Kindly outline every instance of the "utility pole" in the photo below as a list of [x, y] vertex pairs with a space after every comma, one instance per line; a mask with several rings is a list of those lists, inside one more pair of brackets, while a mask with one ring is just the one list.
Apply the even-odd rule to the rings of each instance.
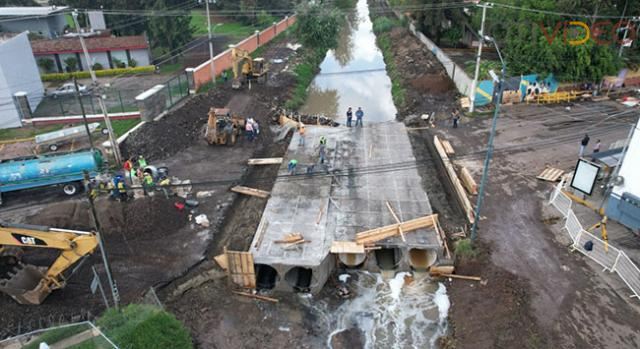
[[479, 33], [480, 37], [478, 48], [474, 77], [472, 82], [471, 89], [469, 97], [470, 101], [469, 112], [473, 114], [475, 107], [474, 108], [475, 101], [475, 93], [477, 86], [479, 75], [481, 56], [483, 45], [484, 29], [485, 25], [486, 13], [487, 8], [491, 6], [488, 4], [479, 4], [478, 7], [482, 7], [482, 13], [481, 28]]
[[75, 88], [75, 95], [80, 107], [86, 132], [87, 132], [88, 139], [90, 144], [90, 148], [92, 153], [94, 152], [94, 145], [90, 129], [88, 123], [85, 110], [81, 99], [79, 88], [76, 77], [74, 77], [73, 80]]
[[215, 66], [213, 53], [212, 34], [211, 19], [209, 7], [209, 1], [211, 0], [205, 0], [206, 8], [206, 12], [208, 28], [208, 40], [210, 57], [210, 61], [211, 79], [213, 85], [215, 85], [216, 77], [215, 70]]
[[[622, 42], [619, 49], [618, 56], [621, 57], [623, 52], [624, 44], [627, 37], [627, 35], [629, 28], [629, 24], [630, 20], [627, 20], [627, 22], [623, 36]], [[620, 21], [621, 24], [626, 12], [628, 4], [628, 0], [626, 0], [625, 3], [625, 7], [624, 7]]]
[[115, 309], [118, 309], [119, 303], [119, 292], [115, 281], [112, 276], [110, 263], [109, 263], [104, 244], [102, 236], [100, 232], [101, 228], [96, 211], [92, 194], [92, 190], [91, 186], [89, 173], [85, 170], [83, 173], [86, 191], [90, 206], [91, 214], [96, 232], [103, 262], [107, 276], [112, 295]]
[[91, 62], [90, 57], [83, 38], [80, 32], [80, 28], [78, 20], [78, 11], [74, 10], [72, 14], [82, 48], [87, 66], [91, 76], [91, 78], [96, 89], [98, 89], [98, 100], [109, 135], [111, 146], [115, 159], [116, 165], [120, 166], [122, 164], [121, 159], [120, 150], [112, 126], [103, 97], [99, 89], [99, 83], [93, 70], [90, 63]]
[[503, 59], [496, 40], [483, 35], [482, 40], [485, 38], [493, 43], [499, 56], [502, 66], [502, 70], [500, 79], [498, 79], [498, 93], [495, 99], [495, 107], [492, 122], [492, 126], [488, 143], [487, 152], [484, 162], [482, 177], [474, 214], [474, 222], [472, 226], [471, 237], [472, 244], [477, 239], [477, 226], [480, 219], [480, 212], [483, 202], [484, 195], [488, 174], [489, 166], [493, 153], [494, 147], [493, 145], [496, 131], [497, 121], [499, 115], [502, 95], [504, 90], [504, 86], [506, 71], [506, 65]]

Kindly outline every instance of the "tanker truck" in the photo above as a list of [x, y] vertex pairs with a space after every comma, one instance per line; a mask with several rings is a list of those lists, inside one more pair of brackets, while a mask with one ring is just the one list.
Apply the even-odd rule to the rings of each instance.
[[59, 186], [66, 195], [75, 195], [82, 186], [84, 171], [88, 171], [91, 179], [98, 175], [103, 166], [103, 160], [102, 153], [98, 150], [84, 150], [73, 152], [37, 155], [4, 160], [0, 161], [0, 204], [2, 204], [2, 194], [8, 192], [54, 186]]

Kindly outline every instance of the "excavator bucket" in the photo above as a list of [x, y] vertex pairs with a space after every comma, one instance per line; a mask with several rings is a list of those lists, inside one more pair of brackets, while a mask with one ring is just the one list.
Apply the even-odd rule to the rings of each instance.
[[0, 291], [5, 293], [12, 297], [19, 303], [33, 305], [41, 304], [44, 299], [51, 293], [51, 289], [47, 285], [45, 278], [45, 274], [46, 268], [41, 268], [31, 265], [18, 264], [20, 265], [14, 269], [15, 273], [9, 273], [9, 278], [0, 280]]

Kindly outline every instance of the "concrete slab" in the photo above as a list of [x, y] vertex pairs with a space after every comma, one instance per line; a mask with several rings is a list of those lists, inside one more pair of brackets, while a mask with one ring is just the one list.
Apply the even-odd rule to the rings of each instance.
[[[250, 248], [256, 264], [299, 266], [313, 268], [325, 263], [333, 240], [354, 240], [357, 233], [396, 222], [386, 205], [387, 200], [402, 221], [431, 214], [432, 210], [427, 194], [422, 187], [420, 177], [405, 126], [396, 122], [385, 122], [357, 129], [344, 127], [336, 128], [308, 126], [303, 147], [299, 142], [299, 135], [295, 133], [279, 171], [280, 178], [276, 181], [263, 214], [261, 224]], [[421, 229], [406, 234], [406, 243], [399, 237], [390, 238], [379, 243], [386, 247], [422, 248], [440, 251], [441, 243], [434, 229]], [[287, 234], [299, 232], [310, 242], [286, 249], [283, 244], [275, 243]], [[325, 164], [319, 164], [319, 140], [322, 135], [327, 138], [327, 160]], [[298, 160], [296, 175], [288, 175], [287, 166], [291, 159]]]

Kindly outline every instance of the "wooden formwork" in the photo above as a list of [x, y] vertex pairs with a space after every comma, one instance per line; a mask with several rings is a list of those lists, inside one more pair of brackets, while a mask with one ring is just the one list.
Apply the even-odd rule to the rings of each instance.
[[224, 255], [226, 256], [227, 268], [227, 273], [230, 281], [243, 288], [252, 289], [256, 289], [256, 279], [253, 256], [251, 252], [231, 251], [227, 250], [225, 246], [224, 251]]

